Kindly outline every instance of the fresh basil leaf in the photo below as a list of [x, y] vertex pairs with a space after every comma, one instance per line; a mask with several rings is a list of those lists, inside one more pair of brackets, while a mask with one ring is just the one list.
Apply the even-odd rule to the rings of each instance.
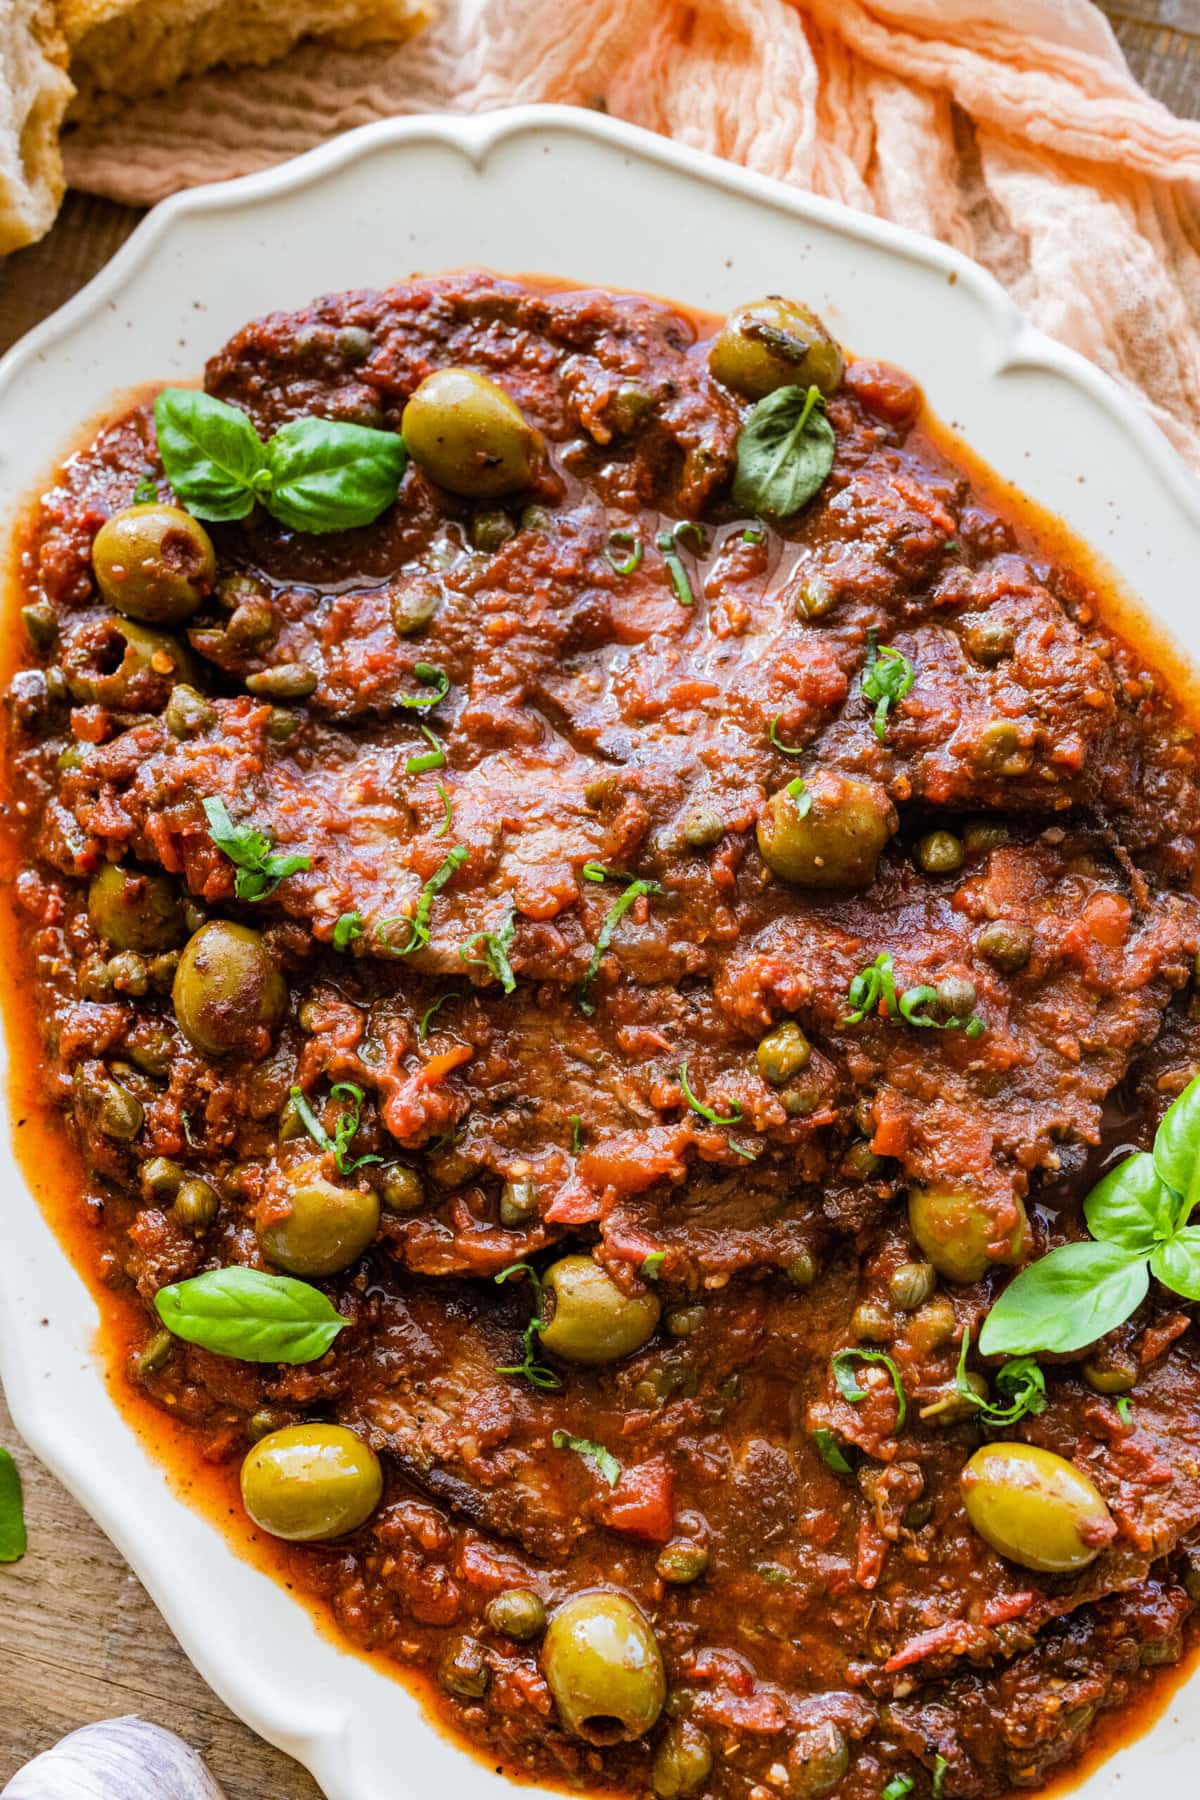
[[998, 1299], [985, 1320], [979, 1339], [980, 1354], [988, 1356], [999, 1354], [1026, 1355], [1042, 1351], [1067, 1352], [1087, 1346], [1127, 1319], [1146, 1296], [1148, 1280], [1145, 1258], [1117, 1244], [1087, 1241], [1069, 1244], [1047, 1254], [1017, 1275]]
[[841, 1478], [852, 1477], [854, 1470], [845, 1455], [834, 1433], [826, 1428], [817, 1427], [811, 1433], [815, 1445], [822, 1459], [833, 1473]]
[[363, 936], [363, 920], [361, 912], [356, 909], [341, 913], [335, 923], [331, 939], [334, 949], [347, 952], [352, 942]]
[[1171, 1230], [1171, 1200], [1157, 1173], [1155, 1158], [1146, 1153], [1138, 1153], [1127, 1158], [1106, 1174], [1090, 1192], [1084, 1203], [1084, 1213], [1090, 1231], [1096, 1239], [1119, 1245], [1132, 1253], [1145, 1254]]
[[859, 1386], [852, 1365], [857, 1361], [880, 1365], [886, 1369], [892, 1382], [897, 1401], [897, 1433], [904, 1427], [907, 1411], [907, 1401], [899, 1369], [891, 1357], [884, 1353], [857, 1348], [845, 1348], [834, 1353], [831, 1359], [831, 1368], [840, 1394], [849, 1403], [856, 1404], [867, 1397], [867, 1391]]
[[394, 501], [407, 463], [405, 445], [398, 433], [374, 429], [346, 422], [307, 417], [289, 421], [271, 439], [265, 452], [272, 485], [265, 501], [272, 515], [291, 528], [309, 533], [324, 533], [368, 525]]
[[155, 1298], [156, 1311], [164, 1326], [175, 1336], [216, 1353], [248, 1362], [302, 1364], [321, 1358], [347, 1323], [321, 1291], [306, 1282], [237, 1265], [205, 1273], [160, 1289]]
[[751, 407], [737, 440], [733, 500], [742, 510], [779, 518], [793, 514], [819, 491], [832, 469], [836, 450], [836, 437], [825, 413], [824, 401], [817, 387], [788, 386], [776, 390]]
[[1200, 1226], [1183, 1228], [1171, 1238], [1156, 1247], [1150, 1257], [1150, 1269], [1154, 1276], [1175, 1292], [1190, 1300], [1200, 1300]]
[[14, 1563], [23, 1557], [27, 1548], [27, 1540], [20, 1475], [13, 1458], [7, 1450], [0, 1448], [0, 1564]]
[[1158, 1128], [1153, 1147], [1153, 1162], [1160, 1179], [1178, 1195], [1194, 1202], [1191, 1191], [1200, 1157], [1200, 1077], [1196, 1077], [1168, 1108]]
[[573, 1436], [562, 1430], [555, 1430], [552, 1435], [552, 1446], [557, 1449], [568, 1449], [576, 1453], [587, 1463], [611, 1486], [615, 1486], [620, 1479], [621, 1465], [617, 1458], [603, 1446], [591, 1440]]
[[245, 518], [270, 482], [266, 450], [247, 414], [197, 389], [166, 388], [158, 395], [154, 407], [157, 440], [164, 471], [178, 499], [198, 518], [218, 522]]
[[249, 824], [234, 825], [223, 799], [209, 796], [202, 803], [212, 840], [236, 867], [235, 896], [250, 903], [258, 902], [270, 896], [284, 878], [295, 873], [309, 871], [312, 861], [307, 855], [293, 853], [278, 855], [272, 853], [273, 838]]

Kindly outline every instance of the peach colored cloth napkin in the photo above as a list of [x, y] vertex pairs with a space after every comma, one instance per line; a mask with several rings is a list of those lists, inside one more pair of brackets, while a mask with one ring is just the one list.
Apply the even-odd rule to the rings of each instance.
[[68, 177], [78, 186], [130, 201], [151, 201], [181, 186], [248, 172], [373, 118], [427, 109], [477, 110], [536, 100], [605, 105], [610, 113], [950, 242], [991, 268], [1035, 321], [1138, 389], [1179, 448], [1200, 470], [1200, 124], [1180, 122], [1136, 86], [1102, 13], [1088, 0], [625, 0], [446, 0], [439, 20], [417, 43], [355, 54], [308, 44], [271, 69], [203, 76], [69, 140]]

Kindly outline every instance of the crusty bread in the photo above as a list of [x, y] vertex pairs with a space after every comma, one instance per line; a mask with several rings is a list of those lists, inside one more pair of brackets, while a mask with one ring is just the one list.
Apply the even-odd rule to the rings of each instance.
[[0, 0], [0, 255], [36, 240], [49, 228], [62, 198], [63, 176], [58, 144], [59, 128], [73, 89], [66, 73], [66, 49], [56, 22], [53, 0]]
[[424, 25], [430, 16], [429, 0], [58, 0], [59, 19], [69, 47], [71, 75], [79, 94], [71, 115], [83, 117], [107, 112], [131, 97], [171, 87], [180, 79], [218, 65], [266, 64], [286, 54], [301, 38], [323, 37], [347, 47], [409, 37]]

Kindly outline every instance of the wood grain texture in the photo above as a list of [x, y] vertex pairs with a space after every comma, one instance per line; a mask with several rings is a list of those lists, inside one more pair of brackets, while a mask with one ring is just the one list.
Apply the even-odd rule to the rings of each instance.
[[[83, 1722], [133, 1711], [179, 1732], [205, 1755], [231, 1800], [319, 1800], [319, 1789], [298, 1766], [263, 1743], [229, 1714], [187, 1662], [150, 1600], [107, 1541], [70, 1497], [18, 1445], [0, 1395], [0, 1441], [16, 1450], [26, 1488], [31, 1550], [22, 1564], [0, 1569], [0, 1787], [25, 1760]], [[140, 213], [97, 198], [71, 193], [51, 234], [40, 244], [0, 262], [0, 352], [75, 292], [105, 263], [134, 228]], [[1130, 65], [1146, 87], [1181, 116], [1200, 118], [1200, 0], [1115, 0], [1105, 6]]]

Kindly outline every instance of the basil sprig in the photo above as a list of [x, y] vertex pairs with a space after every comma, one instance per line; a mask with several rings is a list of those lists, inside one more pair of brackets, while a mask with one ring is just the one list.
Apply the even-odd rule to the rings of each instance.
[[1054, 1249], [1015, 1277], [992, 1308], [980, 1334], [981, 1353], [1027, 1355], [1042, 1351], [1065, 1353], [1087, 1346], [1127, 1320], [1146, 1297], [1151, 1272], [1165, 1286], [1189, 1300], [1200, 1300], [1200, 1228], [1187, 1222], [1200, 1198], [1200, 1080], [1197, 1076], [1172, 1104], [1158, 1127], [1152, 1153], [1135, 1153], [1109, 1172], [1088, 1194], [1083, 1211], [1092, 1238]]
[[756, 403], [748, 412], [737, 442], [733, 500], [745, 512], [780, 518], [793, 514], [819, 491], [832, 469], [837, 439], [826, 415], [823, 396], [817, 386], [779, 388]]
[[236, 1265], [202, 1274], [160, 1289], [155, 1298], [156, 1311], [166, 1329], [183, 1340], [224, 1356], [257, 1363], [304, 1364], [321, 1358], [347, 1324], [320, 1290], [305, 1282]]
[[522, 1335], [522, 1361], [515, 1365], [497, 1365], [497, 1373], [521, 1375], [533, 1386], [547, 1391], [562, 1388], [562, 1380], [553, 1370], [538, 1362], [536, 1355], [537, 1340], [544, 1327], [542, 1316], [543, 1298], [543, 1283], [536, 1269], [530, 1263], [520, 1262], [509, 1266], [493, 1277], [497, 1285], [503, 1285], [512, 1275], [523, 1274], [528, 1275], [533, 1291], [533, 1305], [530, 1316]]
[[615, 1486], [620, 1479], [622, 1467], [618, 1459], [602, 1445], [592, 1440], [572, 1435], [563, 1430], [555, 1430], [552, 1434], [552, 1444], [555, 1449], [567, 1449], [577, 1454], [611, 1486]]
[[270, 896], [286, 876], [311, 869], [311, 858], [302, 854], [273, 855], [273, 840], [269, 835], [248, 824], [234, 825], [223, 800], [218, 797], [207, 797], [202, 803], [213, 842], [236, 865], [235, 896], [250, 903], [258, 902]]
[[999, 1398], [996, 1402], [987, 1399], [972, 1387], [967, 1377], [967, 1362], [971, 1341], [970, 1327], [964, 1331], [955, 1377], [956, 1392], [960, 1400], [970, 1405], [981, 1422], [992, 1426], [1008, 1426], [1027, 1416], [1039, 1416], [1046, 1410], [1048, 1403], [1045, 1377], [1038, 1363], [1030, 1356], [1020, 1356], [1006, 1362], [996, 1373], [994, 1381]]
[[23, 1558], [27, 1548], [27, 1536], [24, 1515], [21, 1481], [14, 1459], [6, 1449], [0, 1448], [0, 1564], [13, 1563]]
[[307, 417], [289, 421], [264, 444], [246, 413], [197, 389], [166, 388], [156, 398], [154, 410], [158, 444], [164, 470], [178, 499], [198, 518], [218, 522], [244, 519], [258, 501], [279, 521], [297, 531], [323, 533], [369, 524], [394, 501], [406, 464], [406, 450], [400, 435], [346, 422]]

